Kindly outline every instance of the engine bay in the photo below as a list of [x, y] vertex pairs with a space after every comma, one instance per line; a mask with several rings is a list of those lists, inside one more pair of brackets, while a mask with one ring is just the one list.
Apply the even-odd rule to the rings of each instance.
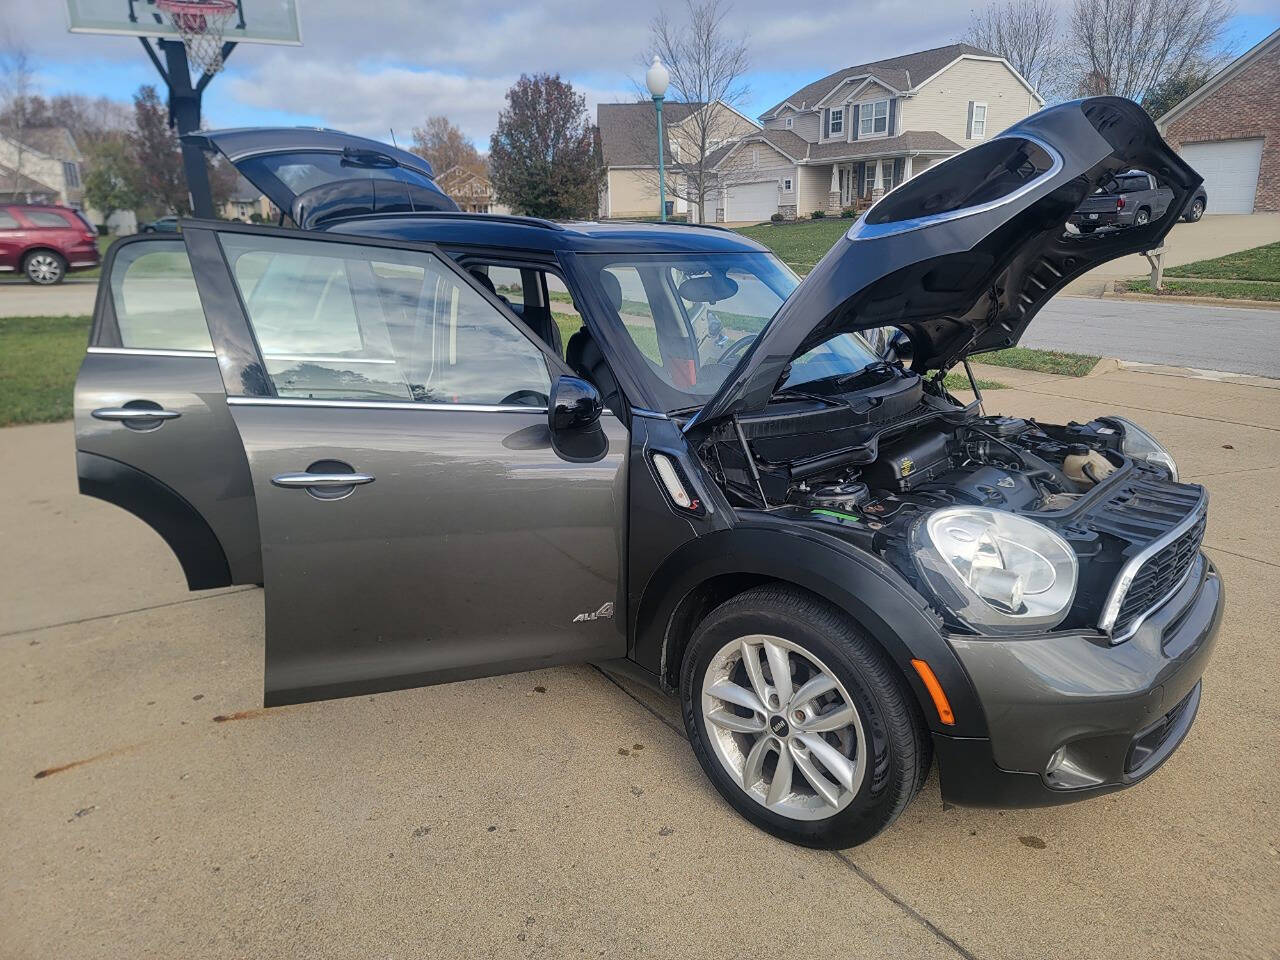
[[700, 443], [699, 455], [738, 512], [761, 510], [832, 530], [886, 559], [915, 585], [920, 575], [911, 555], [911, 532], [921, 519], [942, 508], [968, 507], [1029, 516], [1061, 536], [1075, 553], [1080, 569], [1076, 599], [1063, 627], [1082, 627], [1092, 624], [1126, 558], [1156, 537], [1166, 527], [1127, 523], [1125, 513], [1141, 510], [1143, 500], [1165, 495], [1150, 484], [1185, 489], [1155, 467], [1122, 454], [1124, 426], [1106, 419], [1052, 426], [1023, 418], [983, 415], [978, 402], [965, 405], [945, 391], [940, 377], [926, 380], [894, 363], [875, 364], [856, 375], [805, 385], [805, 392], [784, 390], [760, 413], [724, 421]]

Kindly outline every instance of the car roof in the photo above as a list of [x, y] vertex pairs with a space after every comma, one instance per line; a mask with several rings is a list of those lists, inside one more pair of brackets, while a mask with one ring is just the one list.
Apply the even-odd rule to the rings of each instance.
[[767, 247], [731, 230], [711, 226], [619, 221], [555, 222], [532, 217], [467, 213], [439, 212], [392, 214], [352, 218], [324, 225], [327, 231], [411, 242], [425, 242], [544, 251], [567, 251], [587, 253], [746, 253], [769, 252]]

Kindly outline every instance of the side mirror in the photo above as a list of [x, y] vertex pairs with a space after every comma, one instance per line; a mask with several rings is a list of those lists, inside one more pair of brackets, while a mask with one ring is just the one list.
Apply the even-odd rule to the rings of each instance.
[[583, 379], [567, 375], [559, 377], [552, 389], [548, 410], [549, 425], [553, 433], [569, 431], [580, 431], [597, 423], [603, 411], [603, 401], [595, 386]]

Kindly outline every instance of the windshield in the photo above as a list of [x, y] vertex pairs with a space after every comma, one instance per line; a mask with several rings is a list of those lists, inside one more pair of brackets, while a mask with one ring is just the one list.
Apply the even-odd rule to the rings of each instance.
[[[633, 255], [589, 255], [580, 260], [611, 311], [602, 321], [624, 335], [620, 341], [634, 352], [637, 364], [665, 412], [696, 408], [713, 395], [800, 280], [773, 255], [765, 253], [731, 253], [723, 254]], [[796, 359], [784, 385], [791, 387], [832, 376], [855, 373], [879, 358], [866, 341], [856, 334], [842, 334]]]

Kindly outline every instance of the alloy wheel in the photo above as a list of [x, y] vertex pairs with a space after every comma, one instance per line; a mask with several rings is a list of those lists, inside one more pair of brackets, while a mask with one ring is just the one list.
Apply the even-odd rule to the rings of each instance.
[[1199, 200], [1195, 200], [1190, 209], [1190, 220], [1194, 222], [1199, 220], [1203, 216], [1204, 204]]
[[49, 284], [56, 283], [61, 277], [63, 268], [61, 262], [56, 256], [46, 253], [37, 253], [28, 258], [26, 268], [27, 276], [34, 282], [40, 284]]
[[797, 820], [817, 820], [832, 816], [846, 807], [858, 792], [866, 773], [867, 742], [859, 712], [845, 687], [825, 664], [802, 647], [776, 636], [753, 634], [729, 641], [712, 658], [702, 678], [701, 703], [705, 731], [716, 757], [745, 793], [768, 810]]
[[1148, 212], [1144, 210], [1139, 210], [1135, 216], [1135, 223], [1138, 225], [1145, 225], [1149, 222], [1150, 216]]

